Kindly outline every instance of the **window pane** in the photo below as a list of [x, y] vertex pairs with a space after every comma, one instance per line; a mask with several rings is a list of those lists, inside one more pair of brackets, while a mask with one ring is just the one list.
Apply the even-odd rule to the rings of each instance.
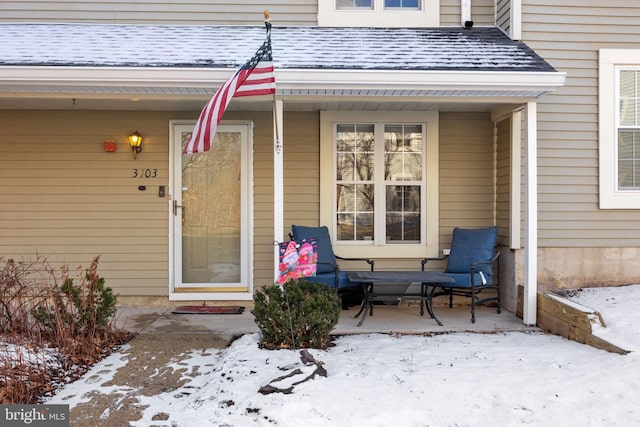
[[356, 215], [356, 221], [355, 240], [373, 240], [374, 228], [374, 213], [361, 213]]
[[385, 8], [408, 8], [419, 9], [420, 7], [420, 0], [385, 0], [384, 4]]
[[374, 192], [373, 194], [374, 186], [372, 185], [356, 185], [356, 193], [355, 197], [356, 207], [356, 211], [361, 212], [373, 212], [374, 208]]
[[353, 240], [355, 225], [354, 214], [337, 214], [337, 240], [341, 241], [345, 241]]
[[368, 181], [374, 179], [374, 126], [370, 124], [339, 124], [337, 127], [337, 150], [336, 157], [337, 166], [336, 174], [337, 180], [348, 181]]
[[369, 181], [374, 179], [374, 157], [373, 153], [359, 153], [357, 156], [357, 171], [358, 175], [356, 179], [363, 181]]
[[401, 186], [391, 185], [387, 186], [386, 197], [386, 208], [387, 212], [386, 221], [386, 241], [420, 241], [420, 186]]
[[337, 184], [337, 212], [355, 212], [355, 199], [354, 195], [355, 189], [355, 185], [349, 185]]
[[385, 180], [394, 181], [409, 181], [422, 179], [422, 125], [385, 125]]
[[620, 111], [619, 118], [621, 126], [636, 126], [640, 125], [640, 93], [639, 89], [640, 81], [640, 72], [636, 70], [622, 70], [620, 73], [620, 103], [619, 107]]
[[386, 243], [392, 243], [396, 242], [417, 243], [420, 241], [420, 214], [393, 214], [387, 215], [386, 222]]
[[354, 178], [354, 166], [355, 162], [354, 155], [350, 153], [337, 153], [337, 163], [336, 176], [338, 181], [352, 181]]
[[349, 152], [354, 151], [355, 147], [355, 124], [344, 125], [346, 124], [337, 124], [336, 145], [338, 152], [345, 151]]
[[618, 137], [618, 187], [621, 189], [636, 189], [640, 188], [640, 131], [634, 132], [626, 132], [620, 131]]
[[341, 241], [351, 241], [355, 240], [360, 241], [372, 241], [374, 232], [374, 213], [361, 213], [359, 214], [338, 214], [337, 235], [337, 239]]
[[360, 8], [369, 9], [373, 9], [373, 0], [336, 0], [336, 9], [340, 10], [341, 9], [353, 9]]
[[373, 124], [356, 124], [355, 129], [356, 134], [355, 137], [358, 151], [373, 151], [374, 145], [374, 136], [375, 136]]
[[633, 161], [627, 160], [619, 160], [618, 165], [618, 185], [620, 189], [628, 188], [633, 188]]
[[623, 159], [633, 159], [633, 152], [634, 148], [633, 143], [633, 132], [620, 132], [618, 142], [618, 158], [622, 160]]
[[374, 185], [337, 185], [337, 218], [338, 240], [371, 240], [374, 232]]

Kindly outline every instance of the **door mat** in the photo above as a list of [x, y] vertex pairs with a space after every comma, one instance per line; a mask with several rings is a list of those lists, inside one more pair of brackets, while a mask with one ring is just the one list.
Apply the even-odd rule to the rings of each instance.
[[181, 306], [172, 310], [172, 314], [242, 314], [245, 307], [241, 306]]

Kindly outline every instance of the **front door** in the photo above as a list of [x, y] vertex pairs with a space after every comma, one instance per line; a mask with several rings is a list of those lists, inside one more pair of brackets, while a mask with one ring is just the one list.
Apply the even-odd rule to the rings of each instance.
[[203, 153], [183, 154], [182, 151], [193, 129], [193, 123], [172, 123], [171, 195], [172, 259], [172, 299], [245, 299], [250, 295], [251, 271], [250, 255], [251, 237], [251, 127], [249, 123], [219, 125], [211, 150]]

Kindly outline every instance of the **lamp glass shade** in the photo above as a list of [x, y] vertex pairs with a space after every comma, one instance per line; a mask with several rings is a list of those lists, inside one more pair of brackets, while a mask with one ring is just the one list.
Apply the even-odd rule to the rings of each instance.
[[131, 147], [135, 148], [139, 148], [141, 146], [142, 140], [142, 136], [137, 132], [139, 131], [136, 131], [128, 137]]

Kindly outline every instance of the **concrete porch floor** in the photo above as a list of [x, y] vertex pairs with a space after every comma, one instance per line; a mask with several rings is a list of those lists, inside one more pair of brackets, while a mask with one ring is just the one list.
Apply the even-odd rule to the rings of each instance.
[[[368, 316], [361, 327], [357, 327], [358, 319], [352, 317], [358, 312], [358, 306], [342, 312], [338, 323], [332, 335], [376, 333], [422, 334], [427, 333], [470, 332], [484, 333], [518, 331], [539, 331], [537, 327], [527, 326], [512, 313], [503, 310], [501, 314], [497, 314], [495, 308], [477, 307], [475, 324], [470, 322], [470, 308], [466, 306], [450, 308], [444, 306], [435, 308], [436, 314], [444, 325], [440, 326], [427, 314], [420, 316], [418, 305], [402, 305], [375, 305], [373, 316]], [[232, 314], [217, 315], [207, 314], [172, 314], [172, 308], [119, 307], [115, 326], [135, 333], [213, 333], [224, 336], [233, 336], [258, 332], [249, 303], [243, 313], [238, 315]]]

